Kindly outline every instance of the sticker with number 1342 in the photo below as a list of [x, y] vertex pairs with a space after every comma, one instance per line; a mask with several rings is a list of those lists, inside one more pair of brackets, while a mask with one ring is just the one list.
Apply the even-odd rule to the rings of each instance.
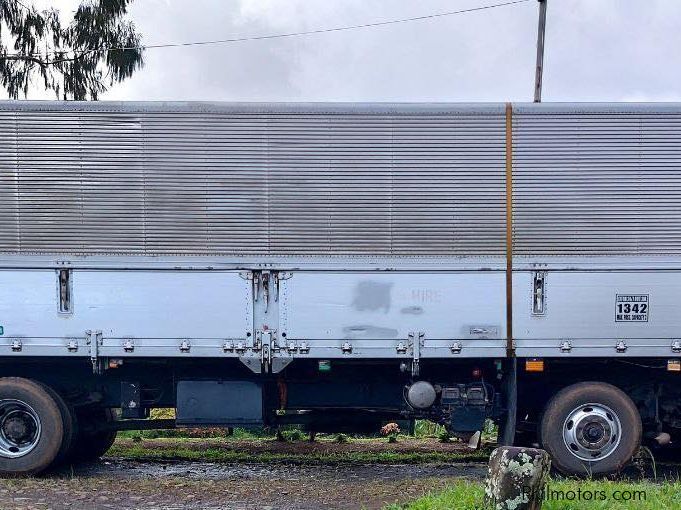
[[649, 295], [633, 294], [617, 294], [616, 299], [615, 322], [647, 322], [649, 314]]

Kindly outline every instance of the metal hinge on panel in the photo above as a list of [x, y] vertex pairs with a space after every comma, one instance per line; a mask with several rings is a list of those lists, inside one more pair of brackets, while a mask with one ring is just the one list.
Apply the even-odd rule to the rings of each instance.
[[[93, 369], [93, 373], [98, 374], [102, 374], [102, 366], [99, 357], [99, 348], [103, 341], [103, 335], [101, 330], [86, 330], [86, 343], [90, 349], [90, 357]], [[71, 339], [68, 345], [69, 351], [74, 352], [78, 350], [78, 345], [76, 339]]]
[[560, 345], [560, 351], [563, 353], [567, 353], [571, 352], [572, 348], [572, 346], [571, 342], [567, 340], [563, 340]]
[[619, 340], [616, 345], [615, 348], [616, 348], [616, 352], [621, 353], [623, 353], [627, 351], [627, 346], [624, 340]]
[[310, 351], [310, 347], [308, 343], [304, 341], [301, 341], [298, 348], [298, 352], [301, 354], [308, 354]]
[[12, 352], [21, 352], [22, 350], [22, 343], [20, 339], [14, 338], [16, 339], [12, 339], [11, 348]]
[[293, 276], [291, 272], [274, 272], [273, 276], [275, 284], [275, 290], [274, 301], [277, 302], [279, 301], [280, 289], [280, 282], [283, 280], [289, 279]]
[[671, 348], [672, 352], [677, 353], [681, 353], [681, 340], [676, 339], [678, 340], [673, 340], [671, 344]]
[[278, 346], [276, 342], [276, 330], [268, 330], [266, 331], [262, 331], [260, 336], [262, 344], [261, 357], [262, 372], [269, 372], [270, 368], [272, 365], [272, 357], [274, 352], [278, 352]]
[[346, 342], [343, 343], [341, 347], [341, 350], [343, 354], [351, 354], [353, 350], [353, 347], [351, 343], [346, 341]]
[[261, 276], [263, 292], [264, 313], [268, 313], [269, 301], [270, 279], [270, 271], [262, 271]]
[[450, 347], [450, 350], [452, 354], [460, 354], [462, 350], [463, 347], [461, 343], [461, 342], [456, 341], [458, 342], [454, 342]]
[[73, 288], [72, 283], [72, 273], [71, 269], [59, 269], [57, 272], [58, 298], [58, 312], [61, 314], [73, 314], [73, 301], [72, 292]]
[[261, 360], [262, 372], [268, 373], [271, 365], [272, 353], [269, 345], [264, 344], [261, 353]]
[[[271, 330], [270, 349], [273, 354], [275, 353], [279, 353], [282, 349], [283, 348], [279, 345], [277, 337], [276, 330]], [[286, 348], [284, 345], [284, 349]]]
[[404, 342], [399, 342], [396, 347], [396, 350], [397, 354], [405, 354], [407, 353], [408, 347]]
[[420, 332], [416, 333], [410, 332], [408, 335], [408, 340], [412, 353], [412, 376], [418, 376], [420, 372], [420, 360], [421, 348], [424, 344], [425, 340], [425, 332]]
[[298, 351], [298, 347], [295, 341], [288, 341], [286, 345], [286, 349], [289, 354], [292, 354], [297, 352]]
[[180, 344], [179, 347], [180, 352], [185, 353], [189, 353], [191, 349], [191, 344], [188, 339], [183, 339]]
[[261, 351], [262, 345], [262, 336], [263, 332], [259, 330], [255, 332], [254, 339], [252, 347], [252, 351], [257, 352]]
[[257, 302], [259, 298], [260, 280], [260, 274], [256, 272], [253, 272], [252, 276], [253, 286], [253, 302]]
[[280, 283], [279, 273], [275, 272], [274, 272], [272, 276], [272, 278], [274, 281], [274, 302], [278, 302], [279, 300], [279, 281]]
[[129, 338], [125, 338], [127, 339], [123, 339], [123, 348], [124, 352], [129, 353], [135, 352], [134, 351], [134, 343], [133, 339]]
[[[259, 373], [268, 372], [272, 364], [272, 356], [274, 352], [278, 352], [279, 348], [276, 342], [276, 330], [256, 330], [254, 340], [251, 350], [254, 352], [260, 352], [260, 366], [256, 368], [251, 362], [247, 363], [250, 369]], [[247, 349], [242, 342], [238, 342], [235, 346], [235, 351], [241, 355]]]
[[278, 302], [280, 293], [279, 286], [281, 280], [290, 279], [293, 273], [285, 272], [275, 272], [267, 270], [260, 271], [243, 271], [238, 274], [243, 278], [252, 282], [252, 292], [253, 302], [258, 302], [262, 288], [262, 293], [264, 308], [264, 314], [269, 312], [270, 294], [273, 286], [274, 294], [273, 301]]
[[538, 316], [545, 315], [546, 307], [545, 309], [546, 293], [546, 271], [535, 271], [533, 274], [533, 297], [532, 314]]

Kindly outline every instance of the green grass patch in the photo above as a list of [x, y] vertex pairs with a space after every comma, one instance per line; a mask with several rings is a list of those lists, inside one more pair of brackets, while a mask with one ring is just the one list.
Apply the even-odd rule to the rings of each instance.
[[418, 438], [426, 438], [430, 437], [433, 438], [438, 437], [444, 432], [446, 432], [445, 427], [443, 426], [427, 420], [416, 420], [414, 428], [414, 436]]
[[299, 452], [253, 451], [248, 449], [230, 448], [228, 441], [218, 447], [211, 445], [200, 449], [170, 440], [167, 445], [154, 444], [146, 447], [143, 440], [135, 442], [116, 442], [107, 453], [108, 456], [136, 460], [176, 460], [231, 463], [257, 463], [318, 464], [363, 463], [392, 464], [442, 463], [486, 460], [489, 452], [476, 451], [459, 453], [429, 452], [373, 451], [347, 452], [328, 451]]
[[[603, 510], [620, 509], [653, 510], [675, 510], [681, 508], [681, 482], [649, 483], [634, 483], [590, 480], [586, 481], [574, 480], [561, 481], [551, 480], [545, 489], [545, 495], [542, 510]], [[412, 502], [400, 505], [395, 504], [388, 506], [383, 510], [475, 510], [484, 508], [484, 488], [482, 483], [463, 480], [454, 483], [444, 491], [427, 495]]]
[[257, 428], [252, 429], [236, 428], [230, 434], [227, 428], [175, 428], [173, 429], [133, 430], [118, 432], [118, 437], [131, 439], [138, 438], [147, 439], [170, 438], [225, 438], [235, 440], [244, 440], [273, 439], [276, 432]]

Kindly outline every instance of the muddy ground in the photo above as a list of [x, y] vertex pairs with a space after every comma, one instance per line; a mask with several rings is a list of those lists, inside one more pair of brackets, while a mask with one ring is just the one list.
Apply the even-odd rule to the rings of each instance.
[[379, 509], [387, 503], [412, 499], [428, 491], [444, 487], [448, 480], [463, 476], [478, 479], [484, 475], [484, 464], [451, 466], [423, 465], [297, 466], [252, 464], [230, 465], [190, 462], [135, 461], [106, 459], [99, 463], [77, 468], [74, 472], [37, 479], [21, 480], [4, 480], [0, 492], [0, 509], [138, 509], [272, 509]]
[[[409, 440], [390, 445], [384, 441], [338, 444], [327, 442], [278, 443], [273, 441], [212, 441], [146, 440], [141, 444], [151, 452], [180, 446], [192, 449], [210, 448], [241, 449], [245, 452], [256, 455], [264, 453], [293, 454], [291, 464], [281, 460], [271, 463], [245, 461], [234, 463], [106, 457], [99, 462], [62, 469], [37, 478], [0, 480], [0, 509], [193, 509], [263, 509], [380, 509], [387, 503], [408, 501], [430, 491], [442, 488], [451, 480], [463, 477], [479, 480], [485, 475], [485, 464], [481, 462], [386, 464], [338, 462], [325, 462], [317, 457], [310, 466], [301, 461], [305, 453], [344, 452], [402, 452], [407, 453], [437, 451], [455, 452], [463, 447], [459, 445], [443, 445], [435, 441], [421, 441]], [[132, 444], [129, 439], [117, 443], [119, 453]]]

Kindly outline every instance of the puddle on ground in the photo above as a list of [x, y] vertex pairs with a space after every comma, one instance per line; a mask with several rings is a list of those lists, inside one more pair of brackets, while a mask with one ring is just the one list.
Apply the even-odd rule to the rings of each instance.
[[96, 463], [80, 465], [68, 470], [68, 474], [83, 477], [131, 477], [146, 478], [169, 477], [183, 477], [191, 479], [212, 479], [216, 480], [233, 479], [246, 479], [295, 480], [324, 479], [349, 481], [354, 479], [363, 481], [380, 480], [394, 480], [435, 477], [467, 477], [481, 480], [486, 475], [486, 465], [482, 463], [428, 464], [409, 465], [405, 464], [392, 465], [380, 464], [369, 464], [349, 465], [345, 464], [304, 466], [294, 465], [256, 463], [236, 464], [177, 461], [164, 461], [150, 460], [138, 461], [107, 458]]

